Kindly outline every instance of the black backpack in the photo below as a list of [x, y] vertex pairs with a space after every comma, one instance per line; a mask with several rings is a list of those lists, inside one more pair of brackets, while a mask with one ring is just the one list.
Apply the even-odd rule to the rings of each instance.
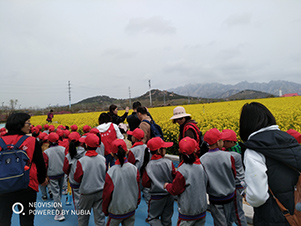
[[163, 133], [161, 127], [152, 120], [151, 121], [145, 120], [143, 120], [143, 121], [148, 123], [150, 126], [151, 133], [151, 137], [159, 137], [163, 140], [164, 140]]
[[[0, 194], [16, 191], [27, 188], [29, 183], [29, 178], [30, 160], [26, 152], [26, 151], [20, 149], [21, 144], [29, 137], [24, 134], [18, 141], [15, 145], [10, 145], [12, 144], [7, 145], [1, 137], [0, 140], [0, 145], [2, 149], [0, 152]], [[12, 147], [13, 148], [8, 148], [8, 146]]]

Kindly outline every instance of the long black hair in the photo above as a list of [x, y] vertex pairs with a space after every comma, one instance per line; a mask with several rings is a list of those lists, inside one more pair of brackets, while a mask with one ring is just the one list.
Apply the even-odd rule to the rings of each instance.
[[276, 125], [276, 121], [272, 113], [262, 104], [257, 102], [254, 102], [250, 103], [246, 103], [242, 108], [240, 118], [240, 129], [239, 133], [241, 138], [243, 141], [247, 141], [248, 137], [254, 132], [258, 130], [272, 125]]
[[181, 158], [184, 162], [184, 163], [192, 165], [195, 161], [196, 159], [195, 153], [193, 153], [189, 155], [184, 154], [180, 153], [181, 157]]
[[72, 160], [77, 154], [77, 147], [80, 146], [81, 143], [80, 142], [75, 140], [71, 140], [69, 143], [69, 153]]
[[114, 104], [112, 104], [109, 106], [109, 110], [110, 114], [114, 114], [114, 110], [118, 107]]
[[24, 126], [26, 121], [30, 119], [31, 117], [29, 114], [25, 113], [14, 113], [8, 116], [6, 123], [6, 126], [5, 126], [8, 131], [9, 132], [5, 135], [9, 135], [18, 134], [22, 135], [26, 134], [22, 131], [21, 130]]

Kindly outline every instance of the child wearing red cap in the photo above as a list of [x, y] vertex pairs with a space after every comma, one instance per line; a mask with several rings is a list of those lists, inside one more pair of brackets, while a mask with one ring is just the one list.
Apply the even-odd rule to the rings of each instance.
[[50, 125], [46, 124], [42, 127], [44, 127], [43, 133], [44, 132], [48, 134], [49, 132], [49, 126]]
[[165, 142], [159, 137], [154, 137], [147, 142], [147, 146], [152, 154], [150, 161], [148, 161], [149, 152], [145, 152], [145, 160], [142, 166], [143, 173], [142, 186], [150, 188], [149, 193], [151, 196], [148, 206], [148, 215], [147, 222], [152, 225], [172, 225], [171, 219], [173, 214], [173, 210], [174, 200], [173, 196], [167, 192], [164, 188], [164, 182], [171, 183], [175, 177], [176, 171], [172, 161], [168, 159], [164, 158], [166, 152], [166, 148], [172, 146], [174, 142]]
[[204, 168], [201, 164], [199, 159], [196, 154], [199, 145], [195, 140], [189, 137], [184, 137], [179, 143], [179, 151], [182, 155], [183, 160], [180, 164], [176, 174], [175, 178], [172, 183], [165, 183], [164, 187], [170, 194], [174, 195], [178, 195], [178, 205], [179, 209], [178, 226], [185, 226], [189, 221], [189, 225], [198, 225], [202, 226], [205, 225], [205, 221], [207, 206], [206, 190], [206, 186], [208, 181]]
[[148, 153], [147, 145], [142, 142], [142, 140], [144, 137], [144, 131], [139, 128], [137, 128], [133, 131], [127, 131], [127, 134], [129, 134], [131, 138], [131, 140], [133, 144], [131, 148], [128, 152], [128, 161], [133, 164], [137, 167], [140, 174], [140, 186], [143, 193], [143, 196], [147, 204], [149, 200], [150, 199], [149, 192], [149, 188], [144, 188], [142, 185], [142, 178], [143, 172], [141, 171], [141, 167], [144, 161], [145, 149], [146, 151], [146, 148]]
[[237, 140], [236, 134], [233, 130], [229, 129], [224, 129], [221, 134], [221, 139], [223, 140], [224, 144], [225, 151], [229, 152], [233, 157], [235, 161], [236, 174], [235, 183], [236, 187], [234, 201], [234, 207], [232, 211], [231, 224], [232, 224], [233, 220], [238, 226], [242, 225], [243, 226], [247, 226], [247, 223], [245, 215], [243, 209], [243, 197], [245, 197], [245, 186], [246, 188], [245, 179], [245, 174], [242, 162], [241, 152], [241, 148]]
[[144, 153], [146, 146], [147, 148], [146, 144], [143, 143], [142, 140], [144, 137], [144, 131], [139, 128], [137, 128], [133, 131], [127, 131], [127, 134], [131, 135], [131, 139], [133, 144], [131, 148], [128, 153], [128, 161], [133, 164], [137, 167], [139, 171], [142, 165], [144, 157]]
[[83, 126], [83, 129], [82, 129], [84, 133], [84, 136], [88, 135], [87, 134], [87, 132], [88, 134], [91, 129], [92, 128], [88, 125]]
[[103, 204], [102, 206], [104, 214], [109, 217], [107, 222], [107, 226], [112, 225], [117, 225], [121, 224], [124, 226], [134, 226], [135, 220], [135, 211], [138, 206], [140, 202], [140, 185], [139, 187], [140, 180], [139, 173], [137, 167], [129, 163], [126, 157], [127, 151], [127, 147], [125, 141], [122, 139], [117, 139], [112, 142], [112, 150], [111, 155], [116, 159], [115, 165], [110, 168], [107, 173], [105, 183], [103, 197]]
[[86, 144], [87, 151], [84, 156], [77, 161], [76, 169], [74, 175], [74, 180], [81, 185], [79, 187], [80, 196], [79, 203], [78, 226], [88, 226], [89, 222], [90, 214], [91, 209], [93, 208], [94, 217], [94, 221], [95, 225], [105, 225], [105, 216], [101, 209], [103, 200], [102, 197], [105, 180], [106, 172], [106, 167], [105, 158], [97, 153], [96, 150], [99, 145], [99, 137], [95, 134], [90, 134], [85, 137], [80, 138], [79, 141]]
[[74, 174], [76, 169], [77, 163], [78, 160], [85, 155], [86, 151], [81, 145], [81, 142], [79, 142], [80, 136], [77, 132], [73, 132], [68, 136], [69, 142], [69, 151], [64, 160], [64, 163], [63, 170], [67, 176], [68, 175], [70, 186], [72, 191], [73, 201], [75, 209], [76, 210], [80, 209], [79, 208], [79, 204], [78, 206], [80, 194], [79, 191], [79, 186], [80, 184], [74, 180]]
[[78, 126], [74, 124], [75, 125], [71, 125], [70, 130], [71, 128], [71, 132], [76, 132], [78, 128]]
[[200, 160], [204, 167], [206, 171], [208, 178], [207, 192], [209, 196], [210, 205], [210, 209], [214, 222], [214, 226], [224, 225], [228, 225], [231, 221], [231, 215], [234, 203], [233, 202], [235, 194], [235, 178], [236, 176], [235, 161], [231, 154], [227, 152], [221, 150], [223, 146], [223, 141], [221, 138], [221, 133], [218, 129], [214, 128], [207, 131], [204, 136], [204, 141], [208, 143], [209, 147], [209, 151], [202, 156], [201, 156]]
[[63, 221], [65, 218], [62, 214], [62, 205], [61, 200], [63, 183], [64, 181], [64, 177], [63, 164], [65, 156], [65, 148], [61, 146], [58, 145], [59, 135], [53, 132], [48, 135], [49, 144], [50, 142], [49, 148], [44, 151], [43, 154], [44, 159], [47, 170], [47, 175], [49, 178], [50, 185], [52, 194], [53, 195], [53, 199], [56, 204], [56, 214], [54, 218], [54, 219], [59, 221]]

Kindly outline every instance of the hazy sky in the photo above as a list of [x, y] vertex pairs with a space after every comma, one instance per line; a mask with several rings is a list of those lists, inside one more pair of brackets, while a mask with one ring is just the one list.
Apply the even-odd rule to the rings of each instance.
[[256, 82], [268, 82], [272, 80], [284, 80], [301, 83], [301, 0], [146, 0], [34, 0], [1, 0], [0, 5], [0, 73], [1, 79], [0, 104], [9, 105], [9, 99], [17, 99], [19, 107], [44, 107], [57, 105], [69, 105], [68, 82], [71, 81], [71, 93], [72, 103], [97, 95], [106, 95], [117, 98], [128, 98], [130, 89], [132, 98], [144, 94], [148, 89], [148, 80], [151, 80], [152, 88], [165, 90], [191, 83], [206, 83], [217, 82], [225, 84], [235, 84], [241, 81]]

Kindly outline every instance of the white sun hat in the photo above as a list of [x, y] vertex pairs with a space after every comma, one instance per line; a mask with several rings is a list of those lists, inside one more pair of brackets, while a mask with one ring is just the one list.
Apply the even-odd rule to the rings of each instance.
[[170, 118], [171, 120], [185, 117], [190, 116], [192, 115], [186, 113], [185, 108], [181, 106], [176, 106], [178, 107], [174, 108], [173, 112], [173, 116]]

